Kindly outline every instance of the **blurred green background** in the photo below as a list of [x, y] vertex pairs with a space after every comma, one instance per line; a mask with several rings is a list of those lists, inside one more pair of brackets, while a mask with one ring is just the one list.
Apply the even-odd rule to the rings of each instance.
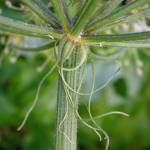
[[[39, 73], [39, 68], [46, 60], [51, 58], [51, 53], [29, 53], [16, 51], [15, 49], [10, 49], [6, 46], [9, 40], [14, 40], [18, 42], [22, 41], [17, 35], [11, 36], [6, 34], [0, 33], [0, 150], [53, 150], [54, 148], [55, 131], [57, 82], [57, 72], [54, 72], [46, 81], [41, 90], [39, 100], [37, 105], [31, 114], [26, 124], [22, 130], [18, 133], [17, 128], [23, 119], [25, 114], [32, 103], [35, 97], [36, 90], [39, 82], [45, 74], [51, 67], [54, 61], [49, 61], [46, 67]], [[127, 113], [131, 116], [128, 118], [116, 115], [109, 116], [96, 121], [100, 126], [107, 131], [110, 137], [110, 150], [150, 150], [150, 49], [130, 49], [119, 59], [122, 66], [120, 72], [116, 74], [116, 75], [112, 82], [104, 89], [94, 95], [92, 99], [92, 112], [93, 116], [99, 115], [111, 111], [122, 111]], [[89, 129], [79, 122], [78, 133], [78, 150], [95, 150], [104, 149], [105, 143], [105, 139], [100, 143], [97, 136]], [[114, 71], [116, 65], [113, 60], [108, 62], [102, 61], [95, 64], [96, 80], [96, 85], [97, 87], [105, 83]], [[17, 19], [23, 20], [29, 17], [23, 12], [17, 9], [10, 9], [9, 4], [7, 5], [5, 0], [0, 0], [0, 11], [3, 15]], [[88, 97], [80, 97], [79, 106], [79, 112], [83, 118], [88, 118], [87, 105], [88, 101]], [[25, 45], [38, 45], [41, 40], [27, 37], [23, 37], [23, 41]], [[91, 85], [90, 80], [89, 66], [87, 64], [87, 79], [84, 84], [83, 88], [86, 90], [90, 89]], [[17, 1], [12, 1], [15, 6], [19, 7], [20, 3]]]

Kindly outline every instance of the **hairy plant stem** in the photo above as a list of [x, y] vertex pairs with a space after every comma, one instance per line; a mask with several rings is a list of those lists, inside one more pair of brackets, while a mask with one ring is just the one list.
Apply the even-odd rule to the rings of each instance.
[[[69, 91], [72, 101], [70, 101], [70, 100], [66, 93], [65, 88], [66, 88], [63, 81], [61, 77], [61, 75], [59, 75], [58, 85], [57, 104], [57, 115], [56, 134], [56, 150], [75, 150], [77, 149], [76, 145], [77, 135], [77, 118], [75, 114], [75, 109], [78, 109], [78, 96], [73, 92]], [[64, 77], [67, 83], [76, 91], [79, 85], [79, 81], [80, 71], [82, 69], [76, 69], [78, 70], [70, 71], [64, 71]], [[68, 68], [73, 68], [77, 65], [78, 59], [78, 53], [76, 49], [74, 49], [71, 55], [68, 60], [66, 60], [63, 67]]]

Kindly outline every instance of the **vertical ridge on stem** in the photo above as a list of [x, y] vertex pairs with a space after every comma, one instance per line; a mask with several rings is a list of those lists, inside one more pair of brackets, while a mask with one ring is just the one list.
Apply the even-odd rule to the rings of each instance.
[[[69, 90], [72, 100], [70, 100], [66, 93], [65, 88], [66, 88], [61, 77], [61, 73], [59, 76], [58, 86], [57, 105], [57, 122], [56, 126], [57, 130], [56, 137], [56, 150], [76, 150], [77, 148], [77, 143], [76, 145], [77, 137], [77, 118], [74, 110], [78, 108], [78, 96], [75, 95], [77, 94]], [[68, 71], [64, 71], [64, 76], [66, 81], [72, 88], [76, 90], [79, 83], [78, 77], [79, 78], [80, 69], [76, 69], [78, 70]], [[68, 68], [73, 68], [77, 65], [78, 61], [78, 52], [76, 48], [75, 47], [72, 53], [68, 59], [67, 59], [63, 65], [63, 67]]]

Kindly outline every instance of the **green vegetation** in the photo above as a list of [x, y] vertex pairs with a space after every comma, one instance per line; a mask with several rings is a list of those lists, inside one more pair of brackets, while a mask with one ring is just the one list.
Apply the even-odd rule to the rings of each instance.
[[[149, 83], [150, 79], [149, 60], [150, 36], [149, 25], [149, 8], [150, 0], [91, 0], [30, 0], [8, 1], [1, 0], [0, 5], [0, 104], [0, 149], [25, 149], [29, 150], [40, 149], [72, 150], [81, 149], [91, 150], [104, 149], [133, 149], [145, 150], [150, 148], [150, 134], [148, 129], [150, 124], [148, 104], [149, 104]], [[21, 119], [23, 120], [17, 131], [17, 127]]]

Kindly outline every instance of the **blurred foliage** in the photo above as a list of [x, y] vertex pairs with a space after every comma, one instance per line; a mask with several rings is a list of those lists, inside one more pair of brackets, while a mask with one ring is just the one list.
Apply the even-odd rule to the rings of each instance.
[[[57, 84], [57, 73], [55, 72], [47, 80], [41, 90], [38, 104], [32, 113], [27, 123], [21, 132], [17, 132], [17, 128], [22, 120], [26, 112], [34, 99], [38, 83], [46, 72], [51, 68], [53, 61], [48, 62], [47, 66], [39, 73], [37, 69], [46, 61], [50, 56], [46, 57], [48, 53], [37, 53], [39, 54], [31, 53], [19, 52], [13, 49], [8, 49], [7, 44], [10, 38], [9, 35], [0, 34], [0, 150], [53, 150], [55, 131], [55, 112]], [[129, 49], [127, 53], [120, 58], [122, 66], [121, 71], [116, 75], [114, 80], [104, 89], [93, 96], [92, 107], [92, 111], [93, 115], [103, 114], [104, 113], [117, 110], [129, 113], [130, 117], [126, 118], [114, 115], [98, 120], [97, 121], [109, 134], [111, 142], [110, 150], [150, 150], [150, 108], [149, 110], [150, 102], [150, 60], [149, 58], [150, 54], [149, 50], [141, 49], [135, 50]], [[79, 121], [78, 142], [78, 148], [81, 150], [98, 150], [103, 148], [105, 144], [104, 140], [101, 144], [93, 132], [84, 126]], [[112, 62], [101, 62], [95, 65], [97, 87], [103, 84], [109, 77], [113, 71], [112, 66], [115, 67], [112, 60]], [[19, 1], [12, 1], [16, 9], [10, 9], [4, 0], [0, 0], [0, 10], [3, 15], [22, 20], [29, 18], [21, 9]], [[79, 102], [80, 112], [83, 118], [88, 118], [87, 114], [87, 97], [81, 97]], [[34, 45], [38, 45], [41, 40], [32, 38], [24, 37], [23, 42], [26, 46], [34, 43]], [[84, 86], [85, 90], [90, 89], [90, 75], [87, 68], [87, 79]], [[18, 40], [18, 36], [14, 35], [12, 39], [18, 42], [22, 42], [22, 40]], [[70, 11], [73, 9], [75, 13], [75, 8], [70, 7]]]

